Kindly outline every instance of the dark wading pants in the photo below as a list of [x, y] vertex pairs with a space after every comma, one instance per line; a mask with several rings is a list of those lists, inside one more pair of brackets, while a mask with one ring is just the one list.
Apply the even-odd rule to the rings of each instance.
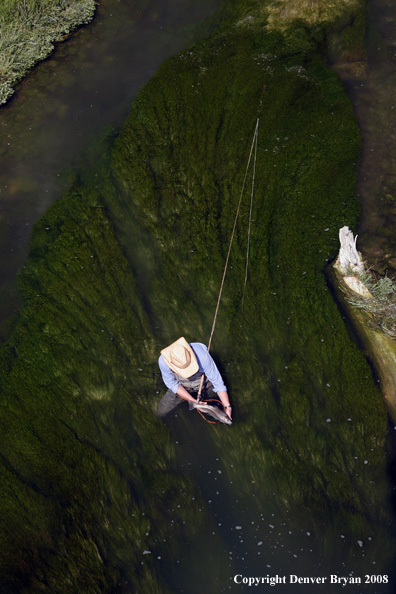
[[[168, 389], [159, 402], [156, 415], [162, 418], [184, 401], [185, 400], [181, 398]], [[198, 393], [202, 373], [198, 372], [189, 378], [183, 378], [175, 374], [176, 378], [186, 389], [192, 396], [196, 397]], [[216, 397], [216, 393], [214, 391], [212, 383], [205, 377], [202, 391], [201, 398], [207, 398]]]

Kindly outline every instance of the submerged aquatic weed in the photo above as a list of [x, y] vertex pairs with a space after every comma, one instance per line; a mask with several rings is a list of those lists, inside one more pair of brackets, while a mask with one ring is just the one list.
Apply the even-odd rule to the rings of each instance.
[[[154, 418], [154, 393], [159, 384], [157, 361], [159, 348], [181, 334], [205, 342], [210, 328], [240, 185], [256, 118], [260, 116], [257, 175], [246, 308], [241, 313], [241, 296], [245, 267], [247, 210], [242, 208], [216, 331], [213, 356], [221, 360], [237, 417], [231, 433], [214, 427], [208, 435], [210, 454], [222, 452], [223, 477], [232, 476], [231, 494], [244, 498], [252, 511], [287, 510], [297, 525], [303, 510], [308, 510], [319, 551], [327, 553], [334, 530], [363, 534], [375, 526], [373, 541], [382, 543], [387, 516], [382, 496], [385, 459], [382, 446], [375, 449], [368, 466], [360, 462], [374, 442], [383, 445], [387, 417], [362, 353], [350, 340], [321, 274], [326, 261], [335, 249], [336, 229], [345, 222], [356, 223], [359, 202], [344, 198], [353, 195], [359, 138], [351, 106], [337, 77], [328, 68], [309, 31], [297, 26], [299, 44], [278, 32], [265, 33], [264, 21], [248, 19], [249, 27], [229, 27], [165, 64], [139, 94], [112, 150], [110, 169], [95, 180], [95, 188], [75, 187], [35, 225], [29, 261], [20, 276], [23, 307], [19, 322], [1, 353], [2, 399], [0, 409], [3, 496], [0, 501], [0, 514], [11, 537], [0, 544], [1, 578], [22, 588], [29, 579], [42, 591], [62, 594], [65, 582], [75, 591], [163, 592], [181, 590], [167, 583], [166, 569], [153, 563], [156, 556], [168, 555], [167, 569], [177, 548], [197, 526], [197, 507], [178, 505], [198, 498], [198, 490], [186, 477], [174, 473], [170, 432]], [[240, 21], [253, 4], [260, 13], [261, 2], [224, 2], [223, 9], [234, 8]], [[273, 56], [271, 72], [257, 63], [257, 56]], [[353, 571], [357, 560], [342, 553], [342, 560]], [[182, 445], [196, 449], [197, 443], [190, 438]], [[205, 585], [197, 591], [208, 590], [208, 572], [204, 573]], [[211, 544], [206, 537], [205, 555]], [[368, 549], [365, 564], [372, 559]]]
[[[168, 468], [173, 453], [169, 436], [152, 412], [150, 388], [152, 382], [136, 372], [152, 355], [152, 330], [144, 309], [136, 297], [138, 290], [134, 276], [114, 235], [113, 229], [95, 192], [75, 188], [55, 204], [36, 225], [32, 235], [30, 260], [21, 272], [20, 285], [24, 306], [14, 333], [0, 353], [1, 387], [0, 409], [1, 451], [0, 473], [2, 488], [0, 513], [5, 530], [0, 530], [0, 591], [19, 591], [23, 584], [30, 583], [32, 593], [44, 573], [49, 584], [47, 592], [63, 593], [66, 577], [75, 591], [97, 591], [97, 583], [101, 590], [129, 592], [130, 588], [159, 593], [168, 591], [151, 559], [141, 566], [141, 552], [145, 546], [158, 555], [167, 539], [167, 547], [176, 551], [178, 546], [163, 518], [168, 508], [174, 508], [174, 520], [181, 526], [178, 533], [182, 543], [188, 536], [183, 526], [198, 525], [192, 509], [178, 507], [181, 492], [190, 498], [195, 492], [190, 480], [176, 475]], [[126, 574], [130, 586], [117, 590]], [[92, 589], [85, 589], [87, 581], [92, 584]]]
[[[386, 429], [386, 412], [363, 355], [348, 338], [344, 324], [324, 282], [323, 270], [336, 248], [337, 231], [343, 223], [356, 224], [359, 207], [355, 194], [355, 173], [360, 144], [353, 112], [338, 78], [329, 70], [314, 41], [314, 32], [295, 23], [294, 38], [273, 31], [265, 33], [265, 19], [240, 19], [238, 26], [183, 53], [183, 58], [167, 62], [145, 89], [141, 91], [116, 142], [111, 161], [112, 192], [106, 190], [106, 203], [120, 239], [136, 272], [153, 323], [163, 344], [182, 334], [206, 341], [218, 292], [227, 247], [256, 118], [260, 118], [249, 274], [245, 310], [241, 313], [248, 216], [246, 202], [242, 208], [213, 342], [226, 368], [226, 380], [237, 417], [231, 433], [212, 430], [236, 490], [259, 509], [278, 508], [279, 501], [287, 500], [288, 511], [310, 509], [310, 520], [322, 527], [317, 541], [330, 540], [334, 525], [358, 533], [366, 532], [382, 513], [385, 484], [383, 441]], [[375, 464], [363, 465], [363, 454], [376, 439], [380, 445], [374, 454]], [[151, 246], [149, 255], [140, 246]], [[259, 497], [252, 499], [252, 485]], [[353, 414], [354, 425], [346, 420]]]

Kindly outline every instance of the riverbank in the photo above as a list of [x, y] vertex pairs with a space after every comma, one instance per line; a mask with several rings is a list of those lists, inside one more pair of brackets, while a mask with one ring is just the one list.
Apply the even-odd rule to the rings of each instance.
[[347, 313], [349, 318], [353, 324], [368, 358], [375, 370], [391, 419], [396, 423], [396, 284], [387, 276], [377, 279], [372, 270], [368, 269], [360, 253], [356, 247], [356, 239], [348, 228], [340, 229], [340, 240], [341, 246], [339, 254], [328, 273], [329, 279], [340, 303]]
[[[396, 424], [396, 356], [395, 307], [396, 247], [394, 231], [396, 222], [396, 187], [395, 183], [396, 155], [394, 147], [396, 118], [395, 91], [395, 64], [396, 22], [393, 6], [386, 0], [372, 0], [367, 5], [368, 24], [364, 56], [348, 63], [334, 63], [333, 67], [342, 79], [353, 104], [362, 137], [362, 147], [357, 180], [357, 191], [361, 204], [361, 213], [358, 225], [355, 230], [358, 247], [364, 258], [364, 263], [351, 288], [345, 285], [345, 279], [354, 274], [335, 263], [328, 275], [329, 281], [333, 287], [338, 301], [350, 320], [362, 347], [375, 373], [392, 421]], [[353, 292], [354, 287], [363, 283], [367, 290], [367, 294], [359, 295]]]
[[14, 92], [13, 88], [30, 69], [38, 62], [46, 58], [54, 50], [54, 43], [62, 40], [76, 28], [91, 21], [94, 15], [96, 4], [94, 0], [26, 0], [22, 2], [15, 0], [4, 0], [0, 6], [0, 28], [1, 32], [0, 47], [0, 105], [5, 103]]

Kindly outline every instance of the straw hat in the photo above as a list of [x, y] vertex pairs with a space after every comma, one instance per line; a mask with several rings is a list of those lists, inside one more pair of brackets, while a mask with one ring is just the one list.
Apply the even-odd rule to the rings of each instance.
[[199, 366], [193, 350], [183, 336], [176, 341], [161, 351], [161, 354], [167, 364], [170, 368], [172, 370], [183, 378], [187, 378], [195, 374], [199, 370]]

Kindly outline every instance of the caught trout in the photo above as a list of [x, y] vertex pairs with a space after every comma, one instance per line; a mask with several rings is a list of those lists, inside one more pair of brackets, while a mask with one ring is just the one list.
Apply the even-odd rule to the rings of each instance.
[[224, 411], [217, 405], [209, 402], [201, 401], [199, 403], [195, 402], [189, 401], [189, 410], [197, 409], [206, 415], [212, 417], [215, 422], [220, 422], [228, 425], [232, 425], [232, 421]]

